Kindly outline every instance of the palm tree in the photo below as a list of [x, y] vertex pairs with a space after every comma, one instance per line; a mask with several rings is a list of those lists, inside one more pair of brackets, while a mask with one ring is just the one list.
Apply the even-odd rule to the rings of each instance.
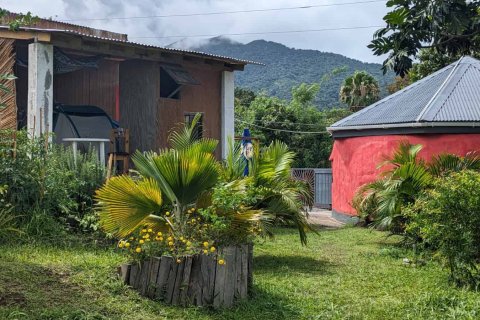
[[345, 79], [340, 89], [339, 95], [340, 97], [340, 101], [349, 105], [350, 109], [355, 112], [379, 100], [380, 89], [377, 80], [371, 75], [365, 71], [355, 71], [355, 73]]

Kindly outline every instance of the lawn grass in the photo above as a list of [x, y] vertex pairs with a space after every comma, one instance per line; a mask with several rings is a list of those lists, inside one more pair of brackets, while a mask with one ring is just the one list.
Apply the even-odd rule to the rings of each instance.
[[320, 236], [311, 235], [308, 247], [301, 247], [294, 229], [277, 229], [275, 240], [257, 244], [255, 248], [254, 273], [255, 296], [231, 310], [217, 310], [173, 307], [143, 298], [117, 280], [115, 274], [116, 267], [125, 259], [113, 250], [89, 242], [59, 245], [55, 247], [38, 244], [24, 245], [0, 245], [0, 319], [276, 319], [476, 319], [480, 318], [480, 293], [457, 289], [448, 284], [448, 274], [432, 261], [421, 267], [404, 266], [402, 258], [411, 257], [412, 253], [396, 246], [396, 238], [387, 238], [385, 233], [358, 228], [320, 231]]

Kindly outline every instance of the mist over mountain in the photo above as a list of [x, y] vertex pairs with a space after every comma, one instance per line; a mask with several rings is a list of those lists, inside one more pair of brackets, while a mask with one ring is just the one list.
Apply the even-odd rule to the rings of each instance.
[[303, 82], [309, 83], [320, 82], [323, 76], [340, 67], [346, 67], [346, 71], [334, 76], [323, 84], [316, 101], [320, 109], [329, 108], [340, 105], [338, 94], [342, 81], [356, 70], [365, 70], [371, 74], [378, 80], [382, 90], [382, 96], [386, 95], [386, 86], [393, 81], [395, 75], [391, 73], [383, 74], [380, 64], [363, 62], [338, 54], [318, 51], [289, 48], [282, 44], [270, 41], [258, 40], [245, 44], [221, 37], [211, 39], [207, 42], [194, 48], [195, 50], [222, 55], [264, 63], [266, 66], [248, 65], [243, 72], [236, 72], [236, 86], [251, 89], [257, 92], [264, 91], [268, 94], [287, 99], [291, 97], [291, 88]]

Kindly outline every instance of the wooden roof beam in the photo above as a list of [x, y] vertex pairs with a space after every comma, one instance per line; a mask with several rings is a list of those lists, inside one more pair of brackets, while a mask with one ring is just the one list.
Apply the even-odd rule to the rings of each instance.
[[0, 38], [4, 38], [22, 40], [35, 40], [41, 42], [51, 42], [51, 35], [50, 33], [31, 31], [15, 31], [3, 29], [1, 30], [0, 31]]

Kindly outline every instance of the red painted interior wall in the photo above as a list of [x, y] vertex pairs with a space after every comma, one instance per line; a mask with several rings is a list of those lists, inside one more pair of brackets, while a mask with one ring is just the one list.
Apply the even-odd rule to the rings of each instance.
[[332, 165], [333, 178], [332, 193], [332, 209], [337, 212], [349, 215], [356, 215], [355, 210], [351, 207], [351, 202], [355, 193], [360, 186], [374, 180], [383, 169], [377, 169], [378, 164], [383, 160], [383, 156], [390, 156], [401, 140], [407, 140], [413, 144], [422, 144], [423, 148], [419, 155], [428, 161], [432, 155], [448, 152], [460, 155], [465, 155], [468, 151], [480, 150], [480, 134], [423, 134], [421, 135], [399, 135], [377, 136], [355, 137], [336, 139], [333, 148], [330, 158]]

